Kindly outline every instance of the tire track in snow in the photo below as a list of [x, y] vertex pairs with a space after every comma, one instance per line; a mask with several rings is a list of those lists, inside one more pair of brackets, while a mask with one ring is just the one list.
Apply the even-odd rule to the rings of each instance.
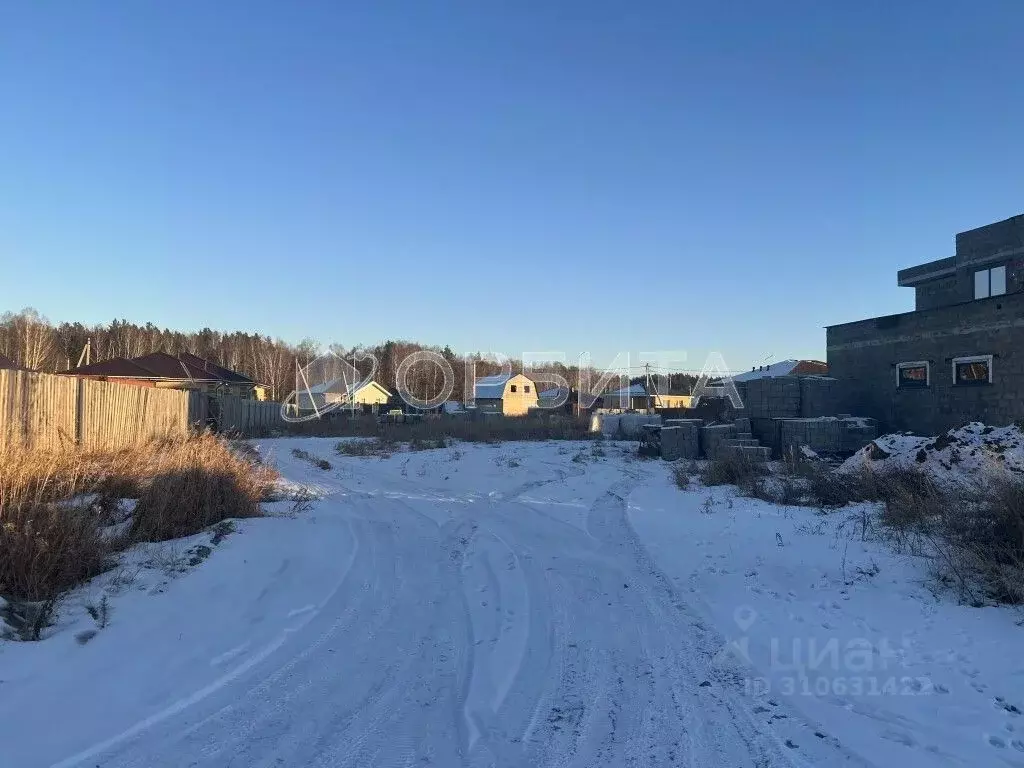
[[715, 658], [726, 640], [707, 626], [692, 607], [677, 595], [669, 579], [657, 568], [631, 526], [626, 512], [628, 496], [639, 476], [628, 470], [626, 479], [613, 485], [592, 507], [589, 523], [594, 537], [603, 541], [606, 549], [632, 565], [634, 594], [641, 594], [646, 609], [664, 638], [679, 638], [663, 648], [654, 674], [671, 682], [671, 697], [677, 712], [686, 725], [688, 758], [704, 765], [803, 766], [812, 765], [867, 765], [851, 752], [835, 744], [808, 737], [817, 729], [788, 711], [773, 710], [777, 715], [768, 723], [758, 718], [753, 710], [758, 704], [743, 689], [744, 672], [733, 664], [716, 665]]
[[529, 640], [529, 595], [521, 573], [521, 566], [513, 549], [497, 534], [489, 530], [479, 532], [472, 541], [461, 568], [463, 590], [468, 614], [472, 623], [473, 653], [469, 683], [464, 708], [468, 729], [467, 751], [472, 751], [481, 737], [487, 742], [489, 732], [497, 730], [494, 724], [499, 711], [520, 672]]
[[[277, 638], [258, 650], [239, 665], [192, 694], [176, 701], [118, 734], [83, 750], [54, 764], [51, 768], [72, 768], [138, 736], [153, 727], [184, 712], [221, 690], [269, 657], [285, 644], [291, 634], [297, 631], [317, 614], [312, 612], [297, 626], [284, 629]], [[338, 581], [321, 604], [326, 606], [342, 588], [348, 578], [360, 549], [360, 541], [351, 523], [349, 529], [353, 539], [353, 549]], [[226, 654], [222, 654], [218, 659], [224, 659]], [[235, 653], [228, 651], [229, 657]]]

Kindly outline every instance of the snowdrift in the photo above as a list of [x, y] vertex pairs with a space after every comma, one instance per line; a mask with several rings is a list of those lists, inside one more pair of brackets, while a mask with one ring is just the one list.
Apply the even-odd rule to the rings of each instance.
[[938, 481], [944, 483], [975, 483], [987, 476], [1010, 473], [1024, 475], [1024, 433], [1018, 426], [992, 427], [975, 421], [936, 437], [925, 437], [896, 433], [878, 437], [839, 466], [839, 472], [851, 472], [863, 470], [882, 471], [905, 469], [923, 470]]

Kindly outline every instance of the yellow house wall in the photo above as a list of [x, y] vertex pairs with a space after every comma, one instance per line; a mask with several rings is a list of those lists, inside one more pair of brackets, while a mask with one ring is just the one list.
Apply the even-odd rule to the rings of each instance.
[[357, 392], [354, 399], [357, 404], [378, 405], [386, 403], [389, 399], [387, 395], [375, 386], [367, 386]]
[[665, 408], [691, 408], [692, 396], [688, 395], [658, 395], [656, 398], [656, 407]]
[[[517, 374], [506, 383], [503, 395], [503, 414], [507, 416], [519, 416], [526, 415], [531, 407], [536, 407], [538, 400], [535, 383], [523, 374]], [[517, 391], [512, 391], [513, 385]]]
[[[372, 385], [368, 385], [357, 392], [354, 398], [355, 404], [366, 405], [381, 405], [386, 403], [390, 397], [377, 387]], [[347, 395], [343, 393], [328, 392], [324, 396], [325, 401], [329, 403], [349, 403], [349, 399]]]

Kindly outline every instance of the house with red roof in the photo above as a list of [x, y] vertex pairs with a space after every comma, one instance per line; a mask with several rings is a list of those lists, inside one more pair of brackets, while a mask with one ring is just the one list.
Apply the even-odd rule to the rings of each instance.
[[248, 399], [254, 397], [256, 383], [248, 377], [190, 353], [182, 353], [176, 356], [161, 352], [134, 358], [116, 358], [78, 367], [61, 373], [65, 375], [137, 386], [190, 390], [233, 395]]

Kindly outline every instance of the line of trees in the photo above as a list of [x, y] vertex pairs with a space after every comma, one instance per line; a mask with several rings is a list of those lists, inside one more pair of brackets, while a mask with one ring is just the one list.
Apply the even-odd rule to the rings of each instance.
[[[123, 320], [114, 320], [106, 324], [88, 325], [66, 322], [54, 325], [32, 308], [0, 314], [0, 354], [9, 358], [18, 366], [42, 372], [60, 372], [76, 367], [87, 344], [92, 362], [116, 358], [132, 358], [156, 352], [174, 354], [189, 352], [241, 373], [269, 387], [271, 399], [284, 398], [294, 390], [296, 366], [306, 366], [327, 349], [346, 359], [358, 358], [359, 353], [369, 353], [378, 360], [376, 380], [394, 391], [398, 366], [410, 353], [427, 350], [437, 352], [449, 362], [456, 376], [453, 399], [464, 398], [466, 364], [475, 363], [477, 377], [500, 372], [502, 367], [478, 354], [458, 355], [448, 346], [431, 346], [403, 340], [388, 340], [380, 344], [345, 347], [336, 343], [325, 349], [314, 339], [305, 339], [297, 344], [259, 334], [239, 331], [223, 332], [206, 328], [193, 332], [174, 331], [148, 323], [141, 325]], [[436, 365], [421, 363], [411, 368], [406, 379], [410, 392], [426, 401], [443, 391], [444, 376]], [[554, 362], [535, 367], [561, 376], [574, 387], [580, 380], [580, 367]], [[696, 379], [690, 374], [671, 374], [667, 386], [672, 391], [686, 391]], [[608, 383], [607, 391], [627, 383], [625, 378]], [[601, 371], [588, 369], [589, 381], [597, 382]], [[367, 363], [356, 360], [355, 364], [365, 375], [369, 372]], [[522, 361], [511, 360], [512, 372], [522, 371]], [[643, 383], [644, 376], [633, 376], [629, 383]], [[658, 388], [665, 389], [667, 384], [662, 378]]]

